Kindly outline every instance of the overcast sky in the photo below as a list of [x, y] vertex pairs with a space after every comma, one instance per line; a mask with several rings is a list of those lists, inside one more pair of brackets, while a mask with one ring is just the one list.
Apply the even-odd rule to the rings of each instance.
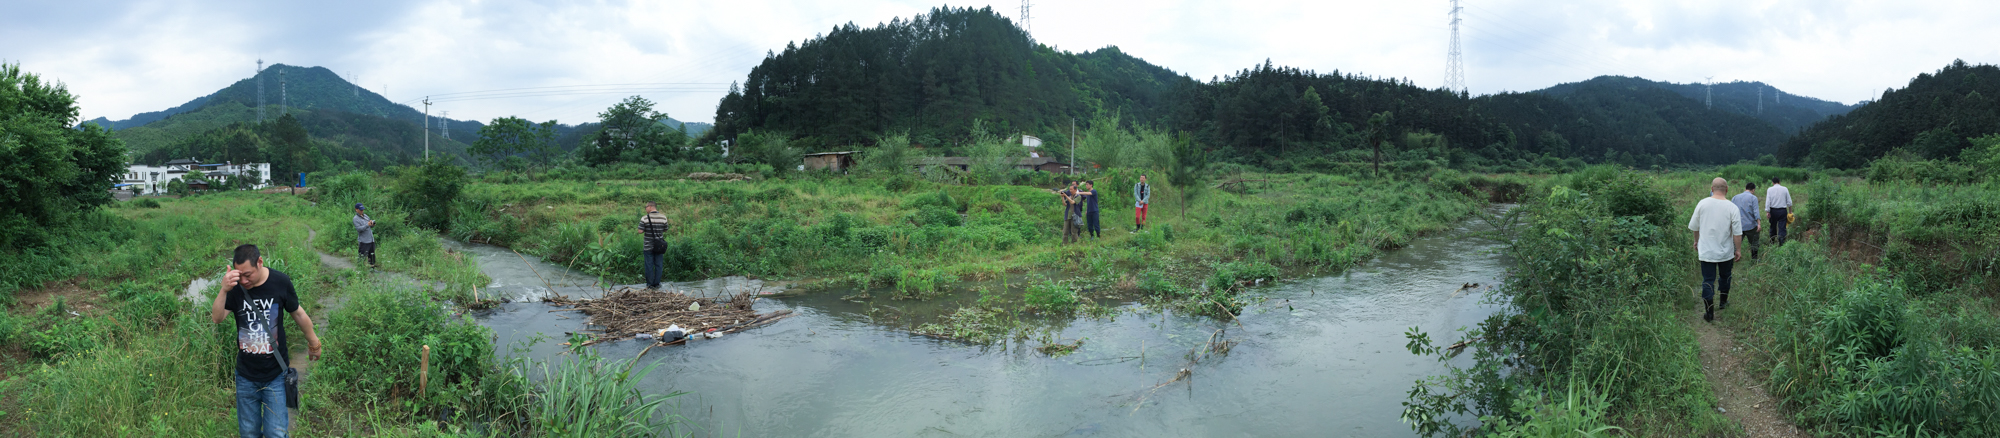
[[[400, 103], [438, 95], [433, 111], [481, 121], [508, 115], [570, 123], [593, 121], [597, 112], [629, 94], [644, 95], [675, 119], [708, 122], [728, 83], [741, 80], [766, 53], [850, 22], [864, 27], [925, 12], [941, 3], [892, 0], [806, 2], [650, 0], [525, 2], [448, 0], [308, 2], [67, 0], [58, 2], [12, 2], [0, 16], [0, 59], [66, 84], [80, 99], [85, 117], [119, 119], [175, 106], [252, 75], [256, 60], [302, 66], [324, 66]], [[2000, 64], [2000, 1], [1634, 0], [1465, 0], [1461, 30], [1467, 82], [1473, 94], [1531, 90], [1611, 73], [1676, 82], [1764, 81], [1790, 93], [1849, 103], [1877, 98], [1885, 88], [1903, 86], [1918, 73], [1935, 71], [1954, 60]], [[1448, 0], [1154, 1], [1052, 1], [1032, 6], [1030, 25], [1037, 41], [1076, 53], [1113, 45], [1153, 63], [1204, 80], [1262, 63], [1399, 78], [1434, 87], [1443, 84], [1449, 33]], [[550, 86], [519, 97], [449, 101], [450, 94]], [[1018, 19], [1020, 3], [953, 4], [986, 7]]]

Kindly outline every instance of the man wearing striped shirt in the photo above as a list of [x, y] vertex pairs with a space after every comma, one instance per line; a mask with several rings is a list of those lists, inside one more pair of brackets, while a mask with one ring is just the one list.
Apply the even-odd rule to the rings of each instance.
[[669, 222], [666, 216], [657, 210], [656, 203], [648, 202], [645, 207], [646, 215], [642, 216], [638, 229], [642, 233], [644, 244], [644, 273], [647, 289], [659, 289], [661, 284], [663, 258], [666, 244], [663, 239], [663, 234], [669, 230]]

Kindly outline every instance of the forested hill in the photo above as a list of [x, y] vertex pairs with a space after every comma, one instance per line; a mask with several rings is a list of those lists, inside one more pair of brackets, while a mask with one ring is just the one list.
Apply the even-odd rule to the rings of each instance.
[[[1030, 36], [990, 9], [938, 8], [927, 14], [863, 29], [850, 24], [771, 54], [718, 105], [713, 139], [727, 139], [752, 130], [787, 133], [809, 150], [828, 150], [870, 144], [881, 134], [909, 132], [914, 143], [949, 146], [963, 143], [976, 119], [1002, 134], [1025, 132], [1048, 138], [1066, 138], [1072, 120], [1083, 126], [1099, 116], [1116, 113], [1124, 123], [1188, 132], [1204, 143], [1225, 148], [1224, 160], [1300, 170], [1354, 161], [1354, 155], [1328, 158], [1336, 152], [1357, 149], [1372, 139], [1400, 142], [1409, 135], [1440, 135], [1446, 143], [1432, 159], [1479, 162], [1575, 158], [1643, 166], [1679, 163], [1727, 163], [1774, 153], [1785, 131], [1720, 104], [1712, 110], [1660, 83], [1628, 78], [1601, 79], [1536, 93], [1513, 93], [1475, 98], [1400, 81], [1339, 72], [1325, 73], [1265, 64], [1203, 82], [1149, 63], [1111, 47], [1075, 55], [1034, 43]], [[1372, 138], [1370, 121], [1379, 114], [1383, 135]]]
[[1611, 76], [1602, 76], [1584, 82], [1559, 84], [1539, 91], [1549, 93], [1565, 93], [1572, 89], [1599, 82], [1610, 82], [1629, 87], [1649, 86], [1668, 90], [1690, 99], [1703, 102], [1705, 107], [1712, 97], [1713, 109], [1751, 116], [1770, 124], [1789, 135], [1828, 117], [1843, 114], [1853, 110], [1855, 106], [1787, 93], [1765, 83], [1739, 81], [1715, 84], [1712, 89], [1706, 84], [1688, 84], [1654, 81], [1638, 78]]
[[1066, 137], [1072, 119], [1085, 120], [1100, 112], [1123, 111], [1129, 119], [1152, 120], [1159, 118], [1171, 91], [1194, 81], [1109, 48], [1079, 55], [1037, 44], [1010, 20], [987, 9], [941, 8], [908, 20], [900, 18], [865, 30], [851, 24], [835, 27], [827, 34], [771, 54], [718, 104], [714, 133], [721, 138], [732, 138], [749, 130], [780, 131], [796, 136], [808, 148], [870, 143], [884, 132], [907, 132], [920, 144], [954, 143], [966, 138], [974, 120], [984, 120], [1003, 132], [1027, 132], [1051, 138]]
[[2000, 82], [2000, 67], [1986, 64], [1969, 65], [1960, 60], [1934, 73], [1919, 74], [1904, 88], [1886, 90], [1880, 99], [1810, 127], [1783, 143], [1778, 156], [1781, 162], [1790, 165], [1817, 165], [1839, 168], [1856, 168], [1897, 148], [1928, 158], [1939, 159], [1957, 158], [1971, 143], [1966, 139], [2000, 132]]
[[[196, 111], [208, 107], [233, 102], [252, 108], [258, 105], [258, 79], [263, 81], [264, 104], [268, 107], [279, 106], [281, 99], [291, 108], [332, 110], [422, 123], [422, 112], [409, 106], [395, 103], [374, 92], [356, 86], [325, 67], [301, 67], [282, 64], [272, 64], [260, 73], [238, 81], [212, 94], [196, 98], [184, 104], [167, 110], [137, 114], [130, 119], [119, 121], [109, 121], [102, 118], [91, 121], [113, 129], [126, 129], [147, 125], [174, 115]], [[446, 120], [433, 115], [433, 122], [467, 134], [475, 132], [482, 124], [476, 121]], [[274, 118], [278, 115], [273, 107], [267, 110], [267, 118]]]

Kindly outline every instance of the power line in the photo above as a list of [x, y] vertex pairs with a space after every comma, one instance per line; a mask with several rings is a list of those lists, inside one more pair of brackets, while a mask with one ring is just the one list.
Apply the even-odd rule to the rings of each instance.
[[1465, 83], [1461, 52], [1459, 26], [1461, 22], [1458, 14], [1463, 8], [1459, 6], [1459, 0], [1451, 0], [1452, 7], [1449, 13], [1451, 17], [1450, 24], [1450, 42], [1447, 57], [1446, 76], [1443, 88], [1448, 91], [1455, 89], [1465, 93], [1467, 87]]

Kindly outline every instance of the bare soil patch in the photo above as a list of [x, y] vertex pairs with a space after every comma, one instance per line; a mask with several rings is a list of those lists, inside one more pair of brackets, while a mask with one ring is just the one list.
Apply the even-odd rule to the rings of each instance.
[[[1723, 414], [1741, 424], [1749, 437], [1809, 437], [1789, 420], [1779, 402], [1768, 394], [1764, 382], [1749, 375], [1746, 359], [1753, 354], [1735, 341], [1732, 331], [1719, 324], [1724, 319], [1732, 316], [1727, 309], [1717, 311], [1716, 323], [1702, 321], [1699, 313], [1690, 314], [1687, 320], [1697, 333], [1702, 369], [1713, 390]], [[1698, 287], [1695, 291], [1697, 301], [1700, 293]]]
[[81, 315], [97, 315], [107, 310], [102, 304], [105, 298], [105, 292], [82, 287], [86, 277], [78, 276], [70, 279], [53, 281], [45, 283], [38, 289], [16, 291], [18, 314], [30, 314], [52, 303], [59, 298], [65, 302], [65, 306]]

